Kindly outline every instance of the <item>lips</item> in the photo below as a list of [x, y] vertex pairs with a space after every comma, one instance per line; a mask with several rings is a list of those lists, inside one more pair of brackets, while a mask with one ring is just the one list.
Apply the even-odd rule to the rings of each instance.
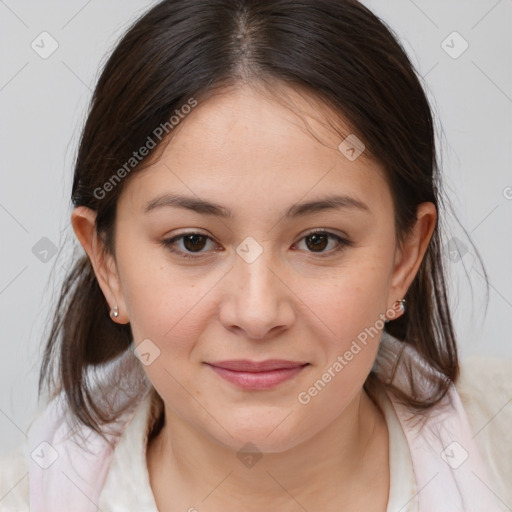
[[259, 362], [247, 360], [241, 360], [219, 361], [208, 364], [218, 376], [236, 386], [245, 390], [251, 390], [255, 391], [273, 388], [297, 375], [309, 365], [309, 363], [294, 361], [273, 359]]
[[229, 370], [243, 372], [263, 372], [281, 369], [288, 369], [297, 368], [303, 366], [308, 363], [285, 360], [274, 359], [259, 362], [247, 360], [237, 360], [221, 361], [209, 363], [212, 366]]

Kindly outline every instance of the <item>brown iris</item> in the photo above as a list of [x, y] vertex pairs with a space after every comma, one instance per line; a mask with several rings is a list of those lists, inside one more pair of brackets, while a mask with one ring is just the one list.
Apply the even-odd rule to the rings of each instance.
[[[319, 249], [321, 251], [325, 248], [328, 242], [329, 235], [325, 234], [313, 234], [306, 237], [306, 242], [308, 246], [308, 248], [315, 250]], [[307, 242], [311, 239], [312, 243], [311, 245]]]
[[183, 242], [186, 249], [192, 252], [199, 251], [203, 249], [205, 245], [206, 241], [206, 237], [204, 235], [196, 234], [188, 235], [183, 237]]

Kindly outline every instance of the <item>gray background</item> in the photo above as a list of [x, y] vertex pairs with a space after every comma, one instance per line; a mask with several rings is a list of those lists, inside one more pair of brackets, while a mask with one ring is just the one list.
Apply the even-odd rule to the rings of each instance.
[[[56, 1], [0, 0], [0, 144], [0, 236], [0, 341], [1, 345], [0, 372], [0, 455], [22, 442], [29, 419], [41, 408], [37, 404], [37, 381], [42, 337], [53, 296], [57, 293], [65, 264], [71, 256], [75, 243], [69, 223], [71, 209], [69, 198], [77, 141], [100, 66], [130, 22], [155, 2], [139, 0], [78, 0]], [[439, 147], [447, 192], [457, 215], [482, 254], [491, 281], [489, 308], [485, 317], [485, 290], [482, 272], [461, 226], [449, 219], [447, 264], [451, 273], [450, 290], [462, 360], [469, 355], [512, 356], [510, 337], [512, 310], [512, 194], [511, 149], [512, 77], [511, 0], [428, 0], [364, 1], [395, 31], [425, 81], [438, 123]], [[40, 54], [58, 44], [56, 51], [45, 59]]]

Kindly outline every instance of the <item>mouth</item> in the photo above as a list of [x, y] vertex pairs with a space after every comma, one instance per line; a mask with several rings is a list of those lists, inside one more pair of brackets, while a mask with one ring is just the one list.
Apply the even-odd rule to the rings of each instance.
[[260, 390], [272, 388], [293, 377], [305, 369], [310, 363], [275, 359], [260, 362], [245, 360], [220, 361], [211, 363], [205, 363], [218, 375], [227, 381], [241, 388], [245, 389]]

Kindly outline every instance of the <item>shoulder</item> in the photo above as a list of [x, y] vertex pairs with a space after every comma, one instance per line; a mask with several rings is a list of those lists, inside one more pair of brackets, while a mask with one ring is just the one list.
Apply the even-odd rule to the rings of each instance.
[[512, 491], [507, 483], [512, 482], [512, 359], [483, 356], [472, 356], [463, 360], [460, 366], [460, 377], [455, 386], [463, 404], [471, 426], [474, 438], [488, 467], [491, 479], [496, 481], [496, 494], [508, 505], [512, 505]]
[[[512, 359], [494, 357], [472, 356], [463, 360], [460, 366], [460, 378], [456, 384], [456, 388], [466, 409], [469, 419], [475, 422], [484, 421], [487, 426], [495, 428], [504, 428], [512, 418]], [[484, 424], [479, 426], [484, 429]]]
[[0, 512], [22, 512], [29, 511], [29, 489], [28, 474], [29, 468], [28, 459], [24, 449], [26, 445], [20, 445], [16, 450], [4, 456], [0, 457]]

